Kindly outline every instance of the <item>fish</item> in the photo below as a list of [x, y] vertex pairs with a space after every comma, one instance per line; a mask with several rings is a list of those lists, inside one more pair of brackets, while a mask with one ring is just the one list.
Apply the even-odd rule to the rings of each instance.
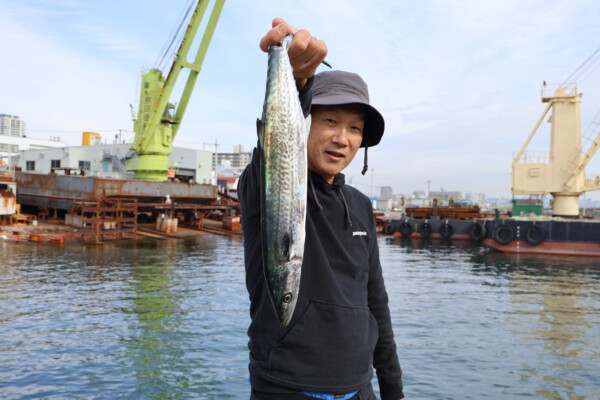
[[310, 129], [310, 117], [304, 118], [288, 53], [292, 34], [282, 40], [281, 44], [269, 47], [266, 90], [263, 108], [262, 119], [257, 121], [259, 141], [261, 178], [261, 232], [263, 267], [271, 301], [281, 327], [287, 326], [292, 318], [298, 300], [304, 251], [307, 196], [307, 140]]

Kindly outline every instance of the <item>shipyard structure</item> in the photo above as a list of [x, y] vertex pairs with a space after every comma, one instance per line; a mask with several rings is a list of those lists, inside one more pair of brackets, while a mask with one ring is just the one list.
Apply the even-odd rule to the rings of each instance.
[[163, 180], [150, 181], [138, 178], [128, 167], [137, 158], [131, 143], [113, 144], [102, 144], [100, 135], [92, 132], [83, 132], [81, 146], [23, 150], [18, 157], [12, 157], [12, 165], [3, 165], [0, 186], [1, 196], [0, 219], [3, 224], [28, 225], [50, 219], [78, 228], [79, 236], [82, 240], [100, 243], [107, 240], [134, 238], [146, 223], [165, 233], [176, 233], [178, 225], [202, 229], [205, 218], [217, 218], [231, 230], [240, 226], [235, 224], [239, 209], [234, 193], [230, 193], [231, 187], [222, 184], [232, 178], [218, 177], [213, 167], [214, 154], [210, 151], [173, 147], [168, 159], [167, 177]]
[[[512, 166], [512, 191], [514, 195], [530, 195], [526, 203], [514, 199], [513, 214], [502, 215], [498, 211], [492, 215], [483, 213], [477, 208], [464, 209], [442, 208], [435, 205], [431, 208], [407, 208], [402, 218], [389, 221], [384, 231], [399, 238], [417, 238], [466, 239], [479, 242], [488, 247], [502, 252], [565, 255], [600, 257], [600, 220], [587, 218], [579, 210], [579, 197], [587, 191], [600, 190], [600, 176], [586, 175], [586, 166], [600, 147], [600, 111], [582, 135], [580, 112], [581, 95], [575, 83], [565, 83], [558, 85], [544, 85], [542, 91], [542, 102], [547, 104], [545, 109], [521, 148], [514, 156]], [[550, 122], [550, 135], [549, 152], [526, 152], [527, 148], [543, 121]], [[551, 195], [552, 215], [542, 215], [542, 204], [540, 199], [546, 195]]]
[[[78, 229], [82, 239], [100, 243], [105, 240], [137, 237], [139, 224], [146, 223], [156, 224], [156, 230], [165, 233], [175, 233], [180, 222], [201, 228], [205, 217], [217, 213], [222, 217], [234, 218], [240, 212], [236, 199], [219, 189], [213, 167], [213, 154], [208, 151], [174, 147], [173, 143], [176, 138], [224, 4], [224, 0], [215, 0], [206, 23], [201, 24], [209, 3], [201, 0], [190, 4], [176, 32], [185, 32], [178, 42], [175, 36], [161, 59], [172, 59], [172, 64], [166, 75], [157, 66], [142, 74], [139, 102], [133, 121], [135, 136], [132, 143], [104, 144], [100, 135], [93, 132], [83, 132], [81, 146], [69, 147], [63, 146], [24, 149], [10, 147], [6, 162], [15, 161], [11, 155], [19, 152], [18, 160], [2, 167], [8, 170], [4, 180], [16, 184], [16, 213], [11, 216], [9, 223], [33, 223], [48, 218], [62, 220]], [[6, 124], [10, 129], [7, 138], [24, 137], [24, 123], [20, 125], [12, 119]], [[171, 99], [182, 70], [187, 72], [187, 77], [177, 98]], [[6, 182], [0, 188], [8, 199], [15, 192]], [[202, 24], [205, 32], [199, 41], [194, 40]], [[22, 219], [22, 215], [34, 216]], [[8, 146], [13, 142], [7, 139]]]

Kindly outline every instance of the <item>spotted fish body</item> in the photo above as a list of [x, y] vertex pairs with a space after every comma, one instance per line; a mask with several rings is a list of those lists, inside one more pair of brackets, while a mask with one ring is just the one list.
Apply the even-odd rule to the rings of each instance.
[[304, 248], [307, 189], [307, 162], [306, 143], [309, 131], [310, 121], [304, 118], [287, 50], [292, 36], [288, 36], [282, 42], [282, 46], [271, 46], [269, 53], [267, 84], [262, 120], [258, 122], [261, 163], [261, 234], [264, 270], [272, 302], [281, 326], [288, 325], [293, 314], [298, 297]]

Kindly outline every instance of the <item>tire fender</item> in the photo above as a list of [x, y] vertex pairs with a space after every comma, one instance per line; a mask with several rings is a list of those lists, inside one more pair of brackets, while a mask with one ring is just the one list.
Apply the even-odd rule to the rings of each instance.
[[474, 222], [474, 223], [470, 225], [468, 232], [472, 240], [476, 241], [480, 241], [484, 239], [486, 235], [486, 231], [485, 224], [477, 222]]
[[419, 233], [424, 237], [426, 238], [430, 236], [433, 230], [432, 229], [431, 225], [427, 222], [425, 222], [418, 227], [418, 233]]
[[385, 227], [385, 233], [389, 235], [389, 234], [393, 234], [395, 230], [394, 227], [393, 221], [391, 221], [387, 223]]
[[493, 234], [493, 237], [495, 241], [501, 244], [509, 244], [514, 238], [515, 234], [513, 229], [509, 225], [503, 224], [496, 227]]
[[398, 230], [403, 236], [407, 237], [411, 235], [413, 231], [413, 226], [406, 221], [405, 220], [400, 226]]
[[545, 239], [545, 231], [539, 226], [534, 224], [527, 228], [525, 235], [525, 239], [528, 244], [535, 246], [541, 244]]
[[451, 224], [447, 223], [449, 222], [447, 220], [446, 223], [441, 225], [439, 228], [439, 232], [442, 237], [448, 239], [446, 238], [450, 238], [454, 232], [454, 230]]

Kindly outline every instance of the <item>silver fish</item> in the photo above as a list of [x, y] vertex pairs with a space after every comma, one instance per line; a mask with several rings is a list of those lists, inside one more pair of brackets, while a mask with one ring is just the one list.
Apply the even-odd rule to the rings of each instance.
[[269, 49], [267, 83], [262, 119], [258, 124], [261, 161], [261, 234], [264, 271], [273, 305], [281, 326], [288, 325], [292, 317], [298, 297], [305, 240], [305, 225], [307, 194], [307, 160], [306, 143], [310, 127], [310, 118], [304, 118], [289, 58], [287, 52], [292, 35], [282, 40], [281, 46], [273, 46]]

